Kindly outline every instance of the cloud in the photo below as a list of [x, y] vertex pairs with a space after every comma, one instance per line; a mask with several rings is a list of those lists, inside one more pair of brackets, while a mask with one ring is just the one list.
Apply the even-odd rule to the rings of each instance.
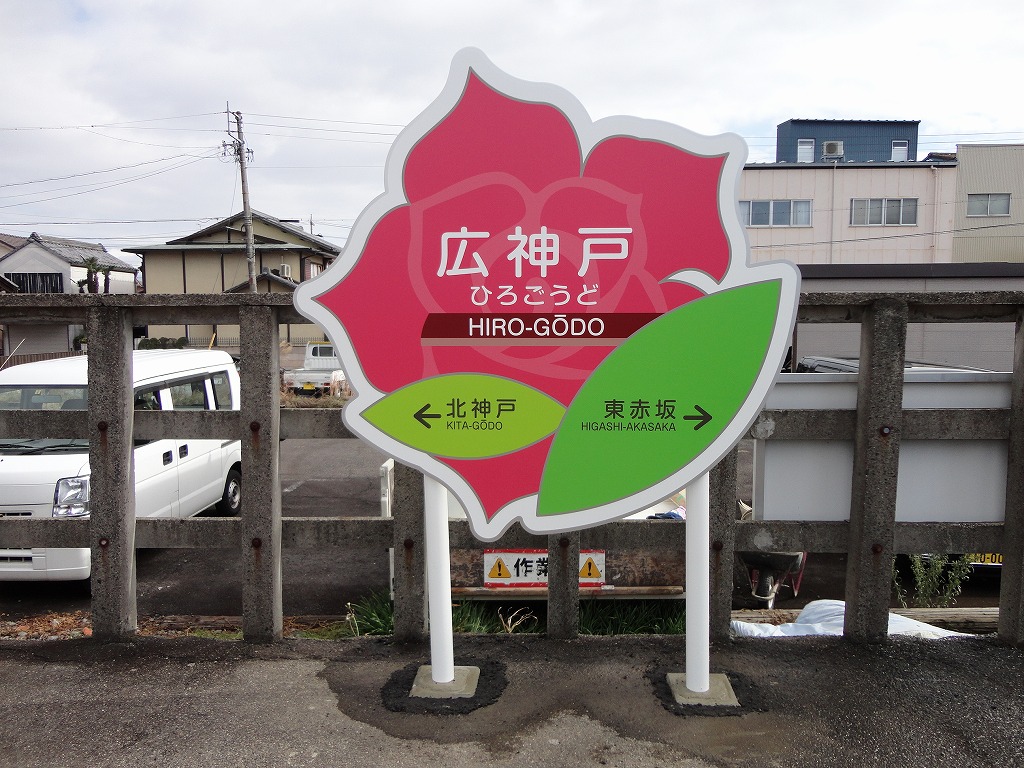
[[[249, 146], [255, 151], [251, 189], [254, 206], [278, 216], [335, 222], [355, 217], [382, 188], [386, 137], [340, 133], [343, 127], [391, 133], [414, 118], [442, 90], [455, 51], [478, 46], [501, 68], [517, 77], [554, 83], [572, 92], [594, 118], [621, 113], [669, 121], [702, 133], [736, 132], [748, 138], [752, 160], [772, 160], [776, 124], [790, 118], [920, 119], [922, 151], [953, 148], [958, 140], [996, 136], [1013, 141], [1024, 139], [1024, 108], [1013, 94], [1024, 57], [1017, 37], [1024, 14], [1018, 3], [999, 0], [969, 11], [950, 1], [773, 3], [739, 0], [726, 4], [664, 0], [555, 0], [340, 3], [201, 0], [118, 2], [111, 0], [41, 0], [5, 4], [5, 60], [19, 64], [0, 69], [0, 87], [6, 99], [1, 128], [87, 126], [57, 130], [0, 130], [0, 185], [125, 166], [183, 152], [212, 154], [228, 136], [226, 107], [243, 112]], [[37, 198], [1, 198], [0, 229], [22, 235], [34, 230], [88, 240], [158, 242], [169, 239], [167, 223], [69, 226], [49, 222], [218, 218], [241, 208], [235, 166], [211, 158], [143, 179], [46, 202], [48, 184], [19, 187], [18, 192], [39, 191]], [[198, 228], [185, 220], [175, 234]]]

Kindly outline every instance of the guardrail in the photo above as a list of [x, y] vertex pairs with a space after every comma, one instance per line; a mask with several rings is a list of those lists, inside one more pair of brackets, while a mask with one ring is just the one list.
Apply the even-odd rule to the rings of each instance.
[[[243, 636], [249, 642], [276, 642], [282, 634], [281, 547], [361, 546], [394, 550], [395, 635], [404, 640], [425, 634], [422, 479], [417, 470], [396, 466], [392, 518], [282, 518], [278, 442], [290, 438], [352, 438], [335, 410], [279, 409], [279, 324], [301, 321], [288, 295], [258, 294], [118, 296], [37, 294], [0, 297], [0, 322], [85, 324], [89, 340], [89, 412], [0, 411], [0, 437], [61, 436], [90, 439], [92, 513], [89, 520], [0, 519], [0, 547], [89, 547], [92, 551], [92, 627], [96, 637], [121, 640], [134, 634], [137, 624], [134, 566], [134, 547], [237, 548], [243, 555]], [[1003, 552], [998, 635], [1003, 642], [1024, 646], [1024, 335], [1021, 330], [1024, 292], [954, 293], [804, 293], [798, 316], [801, 323], [859, 323], [862, 345], [857, 411], [765, 411], [760, 418], [774, 423], [770, 439], [854, 439], [851, 518], [843, 522], [753, 522], [736, 520], [736, 453], [729, 454], [712, 472], [711, 569], [711, 637], [728, 638], [733, 590], [734, 556], [737, 551], [802, 551], [848, 554], [846, 638], [877, 643], [886, 640], [892, 563], [897, 553]], [[1016, 324], [1011, 408], [963, 414], [956, 410], [904, 411], [901, 406], [907, 322], [999, 322]], [[133, 412], [131, 393], [132, 326], [189, 323], [239, 325], [241, 410], [233, 412]], [[896, 523], [896, 493], [900, 439], [1004, 439], [1008, 445], [1006, 509], [1002, 524]], [[122, 479], [129, 476], [133, 439], [171, 436], [241, 440], [246, 497], [241, 518], [134, 519], [134, 490]], [[549, 549], [548, 633], [569, 638], [578, 632], [579, 596], [576, 572], [579, 548], [685, 550], [685, 527], [668, 520], [617, 522], [578, 533], [534, 537], [515, 526], [496, 546]], [[479, 547], [464, 523], [451, 523], [452, 547]], [[757, 423], [751, 433], [765, 436]]]

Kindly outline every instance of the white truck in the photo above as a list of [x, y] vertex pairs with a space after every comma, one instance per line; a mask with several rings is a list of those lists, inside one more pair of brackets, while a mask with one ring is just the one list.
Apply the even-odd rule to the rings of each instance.
[[327, 394], [338, 395], [346, 392], [346, 381], [333, 345], [328, 342], [312, 342], [306, 345], [303, 368], [285, 370], [283, 374], [283, 384], [286, 389], [297, 394], [304, 394], [319, 397]]

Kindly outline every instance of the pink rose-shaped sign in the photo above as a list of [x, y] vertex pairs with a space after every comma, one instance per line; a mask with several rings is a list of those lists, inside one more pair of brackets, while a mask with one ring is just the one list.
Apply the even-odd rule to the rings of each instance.
[[746, 153], [742, 140], [734, 136], [702, 137], [671, 124], [621, 117], [592, 122], [573, 96], [553, 86], [519, 81], [498, 70], [477, 50], [465, 50], [456, 57], [447, 86], [437, 100], [398, 137], [387, 162], [386, 192], [363, 211], [337, 264], [296, 290], [296, 308], [323, 327], [336, 346], [355, 395], [343, 412], [350, 430], [444, 483], [465, 508], [476, 537], [493, 541], [515, 520], [537, 534], [577, 529], [620, 518], [665, 499], [718, 462], [755, 419], [784, 356], [795, 317], [799, 281], [796, 269], [786, 262], [750, 266], [736, 208], [735, 187]]

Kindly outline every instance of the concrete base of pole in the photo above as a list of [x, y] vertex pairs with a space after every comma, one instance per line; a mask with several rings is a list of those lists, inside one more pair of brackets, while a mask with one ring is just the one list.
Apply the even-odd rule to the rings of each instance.
[[689, 690], [686, 686], [686, 673], [667, 673], [666, 678], [671, 691], [677, 704], [684, 705], [725, 706], [739, 707], [740, 704], [726, 675], [722, 674], [710, 674], [710, 689], [705, 692], [696, 692]]
[[480, 675], [480, 668], [473, 666], [454, 666], [455, 677], [452, 682], [440, 683], [433, 681], [431, 665], [423, 665], [418, 670], [410, 692], [410, 697], [427, 698], [472, 698], [475, 694]]

